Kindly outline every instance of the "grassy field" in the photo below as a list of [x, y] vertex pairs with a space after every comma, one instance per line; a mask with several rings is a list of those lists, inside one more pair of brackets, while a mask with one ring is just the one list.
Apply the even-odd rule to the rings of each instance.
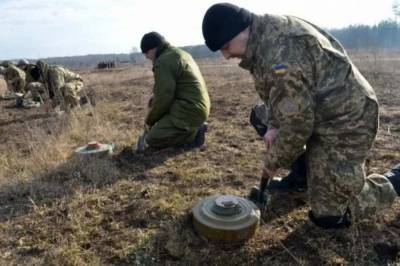
[[[400, 263], [400, 200], [396, 201], [393, 207], [368, 220], [345, 230], [337, 231], [322, 230], [310, 224], [307, 217], [308, 209], [306, 193], [287, 193], [273, 196], [271, 210], [253, 238], [242, 243], [218, 243], [202, 238], [193, 231], [190, 218], [190, 208], [203, 197], [219, 193], [228, 193], [241, 196], [247, 195], [250, 187], [258, 184], [261, 171], [264, 144], [249, 124], [248, 118], [251, 106], [258, 100], [250, 75], [238, 67], [235, 61], [204, 60], [199, 63], [209, 88], [212, 105], [206, 144], [203, 148], [189, 151], [169, 149], [153, 153], [131, 154], [131, 148], [142, 130], [147, 103], [153, 82], [150, 64], [106, 71], [81, 71], [87, 90], [96, 92], [96, 106], [75, 111], [69, 115], [57, 116], [47, 114], [44, 109], [18, 110], [11, 107], [12, 102], [0, 101], [0, 265], [280, 265], [284, 264], [319, 265], [323, 264], [346, 265], [376, 265]], [[392, 55], [353, 54], [354, 61], [376, 90], [381, 104], [381, 126], [377, 140], [367, 162], [367, 173], [382, 173], [400, 161], [400, 57]], [[110, 158], [83, 161], [72, 156], [74, 149], [92, 140], [116, 144], [115, 154]], [[0, 90], [6, 89], [1, 79]]]

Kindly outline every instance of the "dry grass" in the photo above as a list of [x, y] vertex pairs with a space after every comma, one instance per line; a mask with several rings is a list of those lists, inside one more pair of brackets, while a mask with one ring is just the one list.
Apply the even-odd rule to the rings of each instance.
[[[212, 109], [206, 147], [199, 150], [185, 151], [169, 149], [157, 152], [132, 155], [129, 150], [141, 132], [146, 105], [152, 83], [151, 67], [147, 65], [109, 71], [82, 71], [88, 89], [96, 92], [96, 107], [79, 110], [68, 116], [47, 117], [42, 109], [21, 111], [4, 107], [9, 103], [1, 102], [0, 128], [0, 264], [5, 265], [201, 265], [256, 265], [311, 264], [362, 265], [399, 263], [400, 201], [396, 202], [393, 208], [382, 213], [375, 219], [355, 226], [351, 229], [336, 232], [320, 230], [308, 223], [306, 197], [303, 193], [291, 193], [273, 196], [272, 211], [255, 236], [247, 242], [230, 244], [213, 242], [200, 237], [193, 231], [190, 221], [190, 208], [202, 197], [218, 193], [231, 193], [237, 195], [246, 195], [250, 186], [258, 184], [263, 146], [247, 122], [251, 105], [258, 99], [250, 76], [236, 66], [236, 62], [224, 62], [204, 59], [199, 63], [207, 82], [212, 100]], [[353, 54], [355, 61], [376, 89], [382, 106], [381, 112], [382, 124], [378, 139], [368, 160], [368, 171], [381, 173], [400, 160], [400, 134], [399, 87], [398, 63], [372, 60], [364, 55]], [[110, 158], [81, 161], [71, 156], [73, 149], [93, 139], [116, 144], [115, 154]], [[0, 90], [5, 88], [0, 82]]]

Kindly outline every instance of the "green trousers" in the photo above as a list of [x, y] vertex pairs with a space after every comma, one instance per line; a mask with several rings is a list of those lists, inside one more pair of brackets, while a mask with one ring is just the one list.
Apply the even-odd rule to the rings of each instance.
[[146, 138], [146, 143], [149, 147], [159, 149], [170, 147], [180, 146], [181, 145], [190, 143], [194, 141], [197, 132], [197, 128], [191, 129], [185, 129], [179, 128], [174, 125], [171, 120], [170, 115], [166, 115], [156, 123], [150, 130]]

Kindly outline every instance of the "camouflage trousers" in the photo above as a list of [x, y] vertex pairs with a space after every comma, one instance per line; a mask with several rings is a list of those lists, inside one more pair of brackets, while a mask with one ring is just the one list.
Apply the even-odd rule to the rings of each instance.
[[190, 143], [194, 141], [196, 135], [197, 129], [190, 130], [182, 129], [177, 127], [173, 124], [169, 115], [166, 115], [160, 119], [149, 131], [145, 141], [148, 146], [152, 148], [160, 149], [170, 147], [180, 146], [181, 145]]
[[[68, 82], [62, 87], [59, 90], [55, 95], [55, 101], [59, 104], [64, 103], [69, 106], [74, 106], [78, 104], [80, 99], [79, 93], [83, 87], [83, 83], [77, 80], [77, 81]], [[46, 88], [44, 84], [40, 82], [32, 82], [27, 85], [27, 91], [31, 91], [33, 99], [40, 97], [43, 101], [47, 101], [48, 97]]]
[[39, 82], [31, 82], [27, 84], [26, 89], [26, 90], [31, 92], [32, 97], [34, 100], [39, 99], [43, 100], [41, 101], [46, 101], [48, 97], [46, 91], [46, 89], [43, 83]]
[[20, 78], [15, 78], [12, 80], [8, 80], [6, 81], [7, 85], [7, 90], [12, 92], [19, 93], [25, 93], [25, 80], [24, 80]]
[[72, 106], [76, 106], [79, 102], [80, 98], [79, 93], [82, 90], [83, 86], [83, 82], [78, 80], [77, 80], [66, 83], [63, 87], [60, 88], [60, 89], [62, 97], [61, 99], [57, 99], [61, 102], [62, 100], [64, 101], [66, 105]]
[[[362, 136], [335, 136], [333, 140], [329, 141], [314, 135], [308, 141], [306, 147], [306, 158], [308, 193], [309, 203], [314, 217], [342, 216], [349, 208], [354, 219], [361, 219], [370, 217], [379, 211], [390, 207], [394, 201], [397, 195], [392, 185], [388, 179], [382, 175], [374, 174], [366, 176], [364, 166], [366, 156], [371, 147], [376, 135], [378, 124], [377, 125], [378, 113], [376, 104], [371, 101], [367, 100], [362, 117], [360, 117], [360, 126], [365, 127], [365, 134]], [[269, 112], [265, 112], [265, 107], [256, 107], [261, 109], [255, 114], [267, 117], [260, 117], [260, 121], [267, 121]], [[352, 126], [358, 126], [353, 123]]]

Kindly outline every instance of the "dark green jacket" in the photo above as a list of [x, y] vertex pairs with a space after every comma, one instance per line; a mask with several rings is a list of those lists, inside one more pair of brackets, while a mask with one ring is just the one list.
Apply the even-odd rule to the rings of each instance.
[[165, 42], [157, 48], [156, 57], [153, 68], [155, 82], [153, 92], [154, 95], [152, 107], [146, 118], [146, 124], [152, 126], [165, 115], [170, 115], [172, 122], [176, 127], [184, 129], [192, 130], [198, 127], [207, 120], [210, 110], [210, 101], [206, 85], [201, 73], [196, 63], [193, 59], [190, 54], [178, 48], [172, 46]]

